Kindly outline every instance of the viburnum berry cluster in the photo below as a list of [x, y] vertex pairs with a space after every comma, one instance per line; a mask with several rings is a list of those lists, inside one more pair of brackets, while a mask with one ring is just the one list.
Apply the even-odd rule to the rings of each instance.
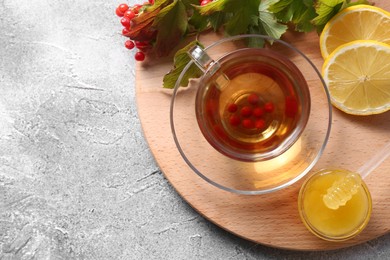
[[[154, 6], [154, 0], [149, 0], [141, 4], [137, 4], [130, 6], [125, 3], [118, 5], [115, 12], [118, 17], [120, 17], [120, 22], [123, 26], [122, 31], [122, 35], [130, 39], [125, 41], [124, 45], [127, 49], [131, 50], [137, 48], [138, 50], [135, 54], [135, 60], [139, 61], [143, 61], [148, 50], [152, 49], [153, 45], [152, 44], [156, 41], [156, 37], [157, 33], [154, 29], [148, 28], [150, 26], [145, 26], [142, 24], [150, 25], [151, 17], [149, 12], [145, 18], [139, 17], [143, 14], [146, 14], [148, 7]], [[212, 0], [199, 0], [199, 5], [204, 6], [214, 1]], [[148, 40], [136, 40], [132, 37], [134, 36], [137, 38], [145, 38]]]
[[[129, 38], [129, 35], [131, 30], [132, 20], [139, 15], [143, 8], [154, 4], [154, 0], [150, 0], [141, 4], [136, 4], [133, 6], [129, 6], [125, 3], [120, 4], [116, 9], [116, 15], [121, 18], [120, 21], [123, 27], [122, 31], [122, 35]], [[149, 47], [150, 47], [150, 43], [146, 41], [134, 41], [128, 38], [124, 44], [127, 49], [131, 50], [136, 47], [139, 50], [135, 54], [135, 60], [139, 61], [143, 61], [145, 58], [145, 54]]]

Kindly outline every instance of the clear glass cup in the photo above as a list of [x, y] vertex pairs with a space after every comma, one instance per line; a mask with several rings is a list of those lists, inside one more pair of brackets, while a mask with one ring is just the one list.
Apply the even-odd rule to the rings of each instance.
[[254, 48], [240, 48], [225, 55], [217, 61], [213, 61], [198, 45], [188, 52], [197, 65], [203, 70], [204, 74], [198, 82], [198, 89], [195, 104], [196, 117], [201, 131], [210, 145], [223, 154], [237, 160], [252, 162], [269, 160], [282, 154], [294, 144], [304, 129], [308, 120], [310, 112], [310, 95], [308, 86], [302, 74], [294, 63], [276, 51], [270, 49]]
[[[302, 178], [316, 163], [323, 151], [328, 140], [331, 126], [331, 107], [328, 91], [319, 72], [307, 56], [286, 42], [261, 35], [242, 35], [223, 39], [203, 49], [196, 47], [190, 51], [193, 61], [186, 66], [176, 83], [172, 98], [170, 115], [173, 137], [180, 153], [191, 169], [202, 178], [211, 184], [225, 190], [242, 194], [261, 194], [275, 191], [288, 186]], [[182, 85], [182, 79], [194, 73], [195, 62], [203, 73], [199, 79], [196, 74], [186, 87]], [[263, 41], [267, 43], [264, 48], [252, 48], [247, 45], [254, 41]]]

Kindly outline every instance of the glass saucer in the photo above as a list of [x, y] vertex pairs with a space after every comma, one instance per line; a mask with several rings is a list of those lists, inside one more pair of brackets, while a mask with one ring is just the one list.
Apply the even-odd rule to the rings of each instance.
[[[200, 80], [195, 75], [191, 76], [194, 70], [189, 68], [195, 65], [192, 61], [188, 63], [176, 82], [171, 102], [170, 113], [170, 120], [173, 137], [178, 150], [185, 161], [193, 172], [209, 183], [223, 190], [240, 194], [252, 195], [270, 193], [289, 186], [297, 181], [307, 174], [318, 161], [324, 150], [329, 138], [332, 119], [332, 108], [328, 91], [320, 73], [307, 56], [286, 42], [261, 35], [242, 35], [228, 38], [224, 38], [212, 44], [204, 49], [211, 58], [217, 62], [227, 54], [243, 48], [248, 48], [248, 44], [261, 41], [266, 42], [265, 47], [273, 50], [286, 57], [298, 67], [304, 77], [309, 89], [311, 102], [309, 118], [303, 131], [293, 145], [279, 156], [268, 160], [256, 161], [242, 161], [227, 156], [215, 149], [203, 135], [198, 123], [195, 108], [195, 102]], [[186, 86], [181, 85], [184, 76], [192, 78]]]

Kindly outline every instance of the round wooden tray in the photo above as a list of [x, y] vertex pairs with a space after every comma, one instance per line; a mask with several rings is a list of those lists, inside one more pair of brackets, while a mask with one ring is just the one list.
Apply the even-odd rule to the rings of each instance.
[[[349, 241], [338, 243], [324, 241], [311, 234], [301, 222], [297, 208], [297, 199], [302, 180], [287, 188], [270, 194], [253, 196], [233, 194], [219, 189], [207, 183], [193, 172], [184, 161], [180, 155], [174, 143], [170, 127], [169, 114], [172, 90], [162, 89], [162, 77], [172, 68], [172, 57], [140, 63], [136, 69], [136, 95], [139, 115], [144, 132], [145, 137], [158, 164], [168, 180], [177, 191], [190, 205], [207, 219], [226, 230], [239, 236], [257, 243], [279, 248], [299, 250], [328, 250], [352, 246], [375, 238], [390, 232], [390, 226], [390, 160], [386, 161], [367, 177], [366, 182], [370, 189], [373, 200], [373, 210], [372, 217], [368, 226], [360, 235]], [[331, 166], [336, 166], [352, 170], [356, 170], [385, 143], [390, 140], [390, 112], [379, 115], [360, 117], [347, 115], [334, 108], [331, 137], [323, 155], [311, 172]], [[318, 45], [319, 39], [317, 33], [288, 33], [283, 38], [302, 51], [313, 61], [317, 68], [321, 68], [323, 62]], [[201, 42], [206, 46], [224, 36], [211, 33], [200, 37]], [[384, 2], [377, 5], [390, 11], [390, 3]]]

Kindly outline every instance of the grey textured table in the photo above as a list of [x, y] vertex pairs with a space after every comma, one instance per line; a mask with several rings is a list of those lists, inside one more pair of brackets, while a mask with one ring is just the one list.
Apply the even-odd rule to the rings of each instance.
[[270, 248], [254, 244], [234, 236], [215, 226], [200, 216], [183, 201], [165, 179], [152, 157], [142, 134], [135, 103], [134, 68], [134, 54], [123, 47], [124, 38], [120, 36], [121, 26], [114, 10], [120, 1], [43, 1], [2, 0], [0, 4], [0, 216], [0, 259], [247, 259], [390, 259], [390, 235], [385, 236], [355, 247], [329, 252], [295, 252]]

